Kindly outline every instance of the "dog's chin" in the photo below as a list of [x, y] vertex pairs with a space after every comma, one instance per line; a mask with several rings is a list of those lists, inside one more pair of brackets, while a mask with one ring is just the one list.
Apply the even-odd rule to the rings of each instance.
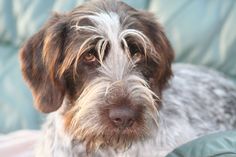
[[105, 130], [103, 134], [90, 133], [92, 134], [87, 134], [87, 136], [83, 136], [79, 135], [76, 137], [74, 137], [78, 140], [83, 142], [86, 146], [87, 152], [95, 152], [99, 149], [105, 150], [108, 149], [112, 149], [118, 151], [125, 151], [129, 149], [132, 145], [138, 142], [141, 142], [148, 138], [149, 138], [150, 134], [146, 132], [141, 131], [142, 129], [127, 128], [123, 129], [113, 128], [107, 128], [106, 131]]

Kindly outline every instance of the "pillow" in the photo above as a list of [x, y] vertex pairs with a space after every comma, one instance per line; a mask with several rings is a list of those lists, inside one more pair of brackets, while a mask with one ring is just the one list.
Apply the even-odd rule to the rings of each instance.
[[177, 148], [166, 156], [167, 157], [236, 157], [236, 131], [224, 131], [226, 132], [221, 132], [208, 135], [199, 138], [189, 142]]

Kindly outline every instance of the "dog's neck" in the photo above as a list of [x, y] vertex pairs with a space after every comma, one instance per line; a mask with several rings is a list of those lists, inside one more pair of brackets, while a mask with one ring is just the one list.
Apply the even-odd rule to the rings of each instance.
[[[55, 112], [50, 114], [47, 118], [47, 120], [43, 127], [43, 136], [40, 140], [38, 148], [40, 148], [36, 150], [37, 157], [45, 156], [52, 157], [56, 156], [59, 157], [66, 157], [64, 156], [71, 157], [82, 156], [86, 156], [86, 151], [85, 146], [81, 143], [75, 143], [72, 138], [71, 139], [65, 131], [62, 121], [62, 116], [57, 112]], [[40, 153], [45, 153], [43, 154]]]

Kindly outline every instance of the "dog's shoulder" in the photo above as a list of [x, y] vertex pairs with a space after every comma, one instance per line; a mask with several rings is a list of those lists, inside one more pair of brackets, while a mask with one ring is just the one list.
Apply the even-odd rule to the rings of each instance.
[[208, 125], [210, 121], [213, 129], [215, 130], [224, 129], [222, 130], [236, 128], [236, 85], [233, 81], [229, 79], [223, 74], [211, 69], [203, 67], [186, 64], [173, 64], [173, 77], [170, 81], [168, 87], [163, 93], [164, 110], [161, 112], [165, 112], [170, 110], [176, 112], [179, 116], [183, 117], [183, 114], [188, 119], [189, 123], [198, 125], [200, 129], [205, 128], [204, 125]]

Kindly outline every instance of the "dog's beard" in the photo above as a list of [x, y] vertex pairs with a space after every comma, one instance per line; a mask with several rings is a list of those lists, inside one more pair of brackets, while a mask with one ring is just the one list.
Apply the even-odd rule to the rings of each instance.
[[[138, 141], [142, 141], [152, 135], [152, 133], [158, 125], [158, 113], [156, 105], [156, 102], [158, 98], [150, 89], [146, 81], [137, 75], [132, 74], [123, 81], [116, 81], [112, 83], [109, 78], [104, 77], [100, 77], [90, 82], [83, 91], [77, 100], [72, 108], [66, 113], [65, 118], [65, 127], [68, 132], [72, 137], [74, 139], [84, 142], [86, 145], [87, 151], [95, 151], [100, 148], [107, 148], [109, 147], [115, 149], [126, 149], [130, 147], [134, 143]], [[141, 117], [135, 121], [132, 127], [126, 128], [118, 128], [113, 125], [109, 119], [107, 109], [109, 109], [109, 102], [116, 98], [120, 96], [124, 88], [133, 102], [135, 108], [135, 104], [143, 109], [141, 111]]]

